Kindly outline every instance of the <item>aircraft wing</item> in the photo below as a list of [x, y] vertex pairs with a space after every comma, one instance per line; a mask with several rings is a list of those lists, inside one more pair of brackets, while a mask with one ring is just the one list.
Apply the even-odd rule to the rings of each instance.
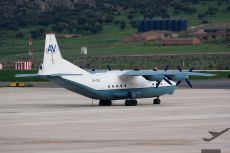
[[127, 72], [121, 75], [124, 76], [152, 76], [159, 75], [172, 76], [179, 75], [194, 76], [214, 76], [214, 74], [202, 73], [195, 72], [183, 71], [179, 71], [173, 70], [175, 71], [171, 70], [167, 71], [160, 70], [156, 71], [150, 70], [141, 70], [137, 71], [135, 70], [131, 70]]
[[190, 81], [188, 80], [189, 76], [214, 76], [214, 74], [213, 74], [204, 73], [192, 72], [192, 68], [188, 71], [181, 71], [183, 70], [179, 67], [178, 66], [178, 71], [176, 70], [171, 70], [167, 71], [167, 66], [165, 70], [131, 70], [124, 73], [120, 76], [143, 76], [146, 80], [153, 81], [157, 81], [156, 89], [159, 86], [161, 81], [163, 80], [167, 82], [168, 84], [172, 85], [172, 82], [169, 80], [177, 81], [176, 86], [178, 86], [182, 81], [186, 81], [188, 85], [192, 88], [192, 85]]
[[56, 76], [70, 76], [81, 75], [83, 74], [77, 74], [73, 73], [75, 74], [69, 73], [59, 73], [55, 74], [44, 75], [40, 74], [16, 74], [15, 77], [40, 77], [51, 76], [55, 77]]

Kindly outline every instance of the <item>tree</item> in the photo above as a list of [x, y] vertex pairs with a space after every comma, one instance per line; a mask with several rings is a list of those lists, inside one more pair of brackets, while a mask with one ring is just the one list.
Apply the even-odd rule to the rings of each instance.
[[124, 30], [126, 27], [126, 23], [125, 22], [121, 24], [120, 25], [120, 30]]
[[112, 23], [114, 19], [115, 18], [111, 15], [107, 15], [105, 19], [105, 22], [108, 23]]
[[137, 28], [137, 21], [133, 20], [128, 23], [134, 28]]
[[66, 23], [61, 22], [56, 24], [52, 27], [52, 31], [53, 30], [56, 32], [62, 32], [66, 29], [68, 28], [68, 24]]
[[15, 36], [17, 37], [15, 38], [20, 38], [24, 36], [24, 33], [22, 31], [18, 31]]
[[201, 19], [205, 17], [205, 14], [198, 14], [198, 18]]
[[217, 8], [213, 7], [209, 7], [207, 13], [211, 16], [215, 15], [218, 10]]
[[42, 33], [38, 30], [31, 30], [31, 34], [32, 38], [40, 38], [42, 35]]
[[130, 14], [128, 15], [128, 19], [131, 19], [129, 20], [133, 19], [134, 15]]

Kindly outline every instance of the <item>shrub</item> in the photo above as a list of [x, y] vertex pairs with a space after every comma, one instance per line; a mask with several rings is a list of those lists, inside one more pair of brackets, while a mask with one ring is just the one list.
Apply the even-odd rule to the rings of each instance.
[[120, 23], [120, 30], [124, 30], [126, 27], [126, 23], [122, 23], [121, 25]]
[[42, 36], [42, 33], [38, 30], [31, 30], [31, 34], [32, 38], [38, 38]]
[[63, 32], [64, 30], [68, 28], [68, 24], [63, 22], [60, 22], [56, 24], [52, 27], [52, 31], [53, 30], [56, 32]]
[[24, 36], [24, 33], [22, 31], [18, 31], [15, 36], [17, 37], [15, 38], [20, 38]]

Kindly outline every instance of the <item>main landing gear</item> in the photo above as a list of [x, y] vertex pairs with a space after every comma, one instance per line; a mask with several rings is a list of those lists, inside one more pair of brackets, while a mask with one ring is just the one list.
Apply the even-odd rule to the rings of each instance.
[[125, 100], [125, 106], [136, 106], [137, 104], [137, 100], [129, 99], [131, 100]]
[[161, 101], [158, 96], [155, 100], [154, 98], [153, 104], [160, 104], [161, 102]]
[[99, 106], [111, 106], [112, 105], [112, 101], [110, 100], [100, 100], [99, 102]]
[[[136, 106], [137, 104], [137, 100], [133, 99], [127, 99], [129, 100], [125, 100], [125, 106]], [[111, 106], [112, 105], [112, 101], [110, 100], [100, 100], [99, 102], [99, 106]], [[154, 98], [153, 104], [160, 104], [161, 102], [161, 101], [158, 96], [155, 100]]]

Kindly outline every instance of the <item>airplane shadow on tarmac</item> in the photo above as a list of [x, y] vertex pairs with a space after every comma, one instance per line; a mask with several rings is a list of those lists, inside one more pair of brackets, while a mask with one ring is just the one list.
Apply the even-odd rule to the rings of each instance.
[[[99, 107], [103, 108], [114, 107], [130, 107], [147, 106], [154, 106], [152, 105], [154, 104], [148, 103], [141, 104], [141, 103], [136, 106], [125, 106], [124, 104], [118, 103], [116, 105], [116, 103], [111, 106], [99, 106], [98, 103], [91, 104], [87, 103], [85, 104], [25, 104], [15, 105], [18, 109], [19, 107], [26, 108], [54, 108], [52, 109], [59, 108], [82, 108], [87, 107], [85, 108], [94, 107]], [[155, 106], [161, 106], [159, 105], [154, 105]]]

